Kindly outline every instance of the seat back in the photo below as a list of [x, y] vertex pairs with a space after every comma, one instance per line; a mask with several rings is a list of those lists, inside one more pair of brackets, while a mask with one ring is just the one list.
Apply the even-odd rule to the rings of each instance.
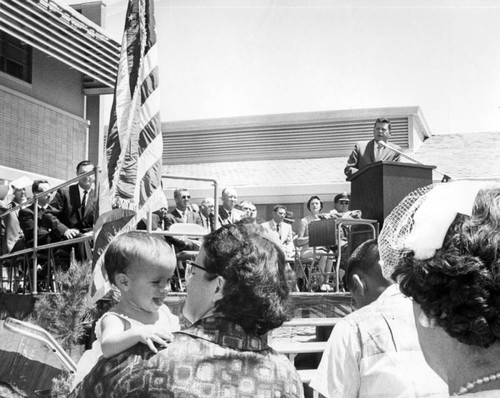
[[333, 246], [337, 244], [336, 239], [336, 226], [335, 219], [327, 219], [323, 220], [314, 221], [310, 222], [308, 226], [309, 232], [309, 247], [326, 246]]
[[169, 227], [169, 232], [184, 235], [196, 237], [201, 237], [207, 234], [206, 229], [202, 226], [197, 224], [191, 223], [174, 223]]

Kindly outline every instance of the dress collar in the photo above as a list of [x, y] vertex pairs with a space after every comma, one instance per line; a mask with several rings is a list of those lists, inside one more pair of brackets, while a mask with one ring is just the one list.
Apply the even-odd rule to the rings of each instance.
[[209, 341], [219, 345], [246, 351], [261, 351], [270, 348], [262, 339], [255, 335], [246, 333], [241, 326], [227, 319], [220, 316], [213, 316], [199, 320], [191, 326], [179, 332]]

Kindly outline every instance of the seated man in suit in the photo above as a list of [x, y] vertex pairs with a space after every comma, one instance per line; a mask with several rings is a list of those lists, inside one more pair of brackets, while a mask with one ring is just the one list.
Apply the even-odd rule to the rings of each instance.
[[[164, 226], [165, 230], [169, 230], [172, 224], [179, 223], [188, 223], [202, 225], [202, 222], [199, 214], [191, 210], [189, 204], [191, 196], [188, 190], [183, 188], [179, 188], [174, 191], [174, 199], [177, 207], [164, 218]], [[192, 240], [185, 236], [177, 236], [173, 237], [167, 237], [167, 241], [175, 246], [176, 252], [188, 250], [197, 251], [201, 247], [201, 242], [197, 240]]]
[[246, 201], [241, 201], [239, 205], [240, 209], [244, 212], [243, 218], [247, 218], [251, 220], [255, 223], [256, 223], [257, 214], [257, 210], [255, 205], [252, 202], [244, 200]]
[[[52, 225], [50, 216], [49, 218], [44, 216], [46, 212], [54, 212], [55, 210], [49, 204], [50, 198], [50, 194], [46, 194], [38, 199], [38, 210], [37, 217], [38, 221], [37, 228], [37, 232], [38, 246], [50, 243], [51, 242], [59, 241], [61, 237], [57, 232], [56, 225]], [[35, 202], [28, 207], [21, 209], [19, 212], [19, 219], [20, 225], [24, 233], [26, 244], [29, 247], [33, 246], [35, 222]], [[32, 185], [32, 189], [33, 195], [38, 195], [49, 190], [51, 188], [47, 180], [35, 180]]]
[[[20, 226], [19, 219], [19, 210], [11, 213], [1, 219], [3, 232], [1, 254], [5, 254], [24, 249], [25, 245], [25, 241], [24, 234]], [[0, 209], [2, 213], [25, 202], [26, 200], [26, 184], [30, 181], [25, 177], [21, 177], [11, 183], [12, 195], [13, 195], [12, 200], [8, 205]]]
[[330, 211], [329, 216], [332, 218], [352, 218], [357, 219], [361, 218], [362, 212], [359, 210], [349, 210], [350, 202], [350, 194], [346, 192], [338, 193], [334, 198], [334, 209]]
[[235, 208], [237, 202], [238, 196], [236, 190], [233, 188], [227, 187], [222, 190], [222, 206], [219, 206], [219, 214], [218, 227], [223, 225], [232, 224], [244, 218], [244, 212]]
[[[54, 211], [47, 212], [46, 216], [51, 218], [52, 225], [57, 228], [61, 235], [66, 239], [73, 239], [84, 233], [92, 231], [94, 222], [94, 211], [96, 204], [96, 198], [94, 186], [94, 176], [92, 175], [81, 179], [75, 184], [64, 187], [58, 190], [54, 198], [50, 204]], [[91, 161], [86, 160], [81, 162], [77, 166], [77, 175], [81, 175], [94, 170], [94, 166]]]
[[287, 258], [293, 258], [294, 256], [295, 250], [293, 242], [293, 235], [292, 226], [288, 223], [284, 222], [286, 215], [287, 210], [285, 206], [281, 205], [276, 205], [273, 210], [273, 219], [269, 221], [262, 224], [261, 225], [264, 229], [272, 233], [276, 234], [283, 247], [285, 254]]
[[215, 208], [214, 203], [214, 199], [211, 197], [207, 197], [201, 202], [200, 209], [200, 215], [201, 223], [207, 231], [209, 233], [215, 231], [214, 218], [214, 210]]
[[[386, 147], [388, 141], [391, 136], [391, 123], [388, 119], [378, 118], [375, 122], [374, 126], [373, 139], [369, 141], [356, 142], [354, 149], [348, 158], [344, 172], [348, 178], [360, 170], [372, 163], [379, 161], [399, 161], [400, 157], [399, 153]], [[400, 147], [392, 143], [390, 146], [401, 152]]]

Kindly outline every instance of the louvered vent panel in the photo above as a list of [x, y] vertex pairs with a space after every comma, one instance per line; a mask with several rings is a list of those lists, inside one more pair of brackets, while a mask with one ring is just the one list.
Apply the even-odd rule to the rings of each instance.
[[[204, 128], [198, 125], [184, 128], [180, 123], [165, 124], [163, 130], [164, 149], [163, 156], [163, 164], [175, 164], [249, 160], [316, 158], [348, 155], [357, 141], [371, 139], [373, 135], [373, 119], [349, 121], [330, 121], [286, 123], [268, 125], [260, 124], [240, 126], [215, 125], [211, 120], [211, 125]], [[408, 148], [408, 117], [391, 118], [393, 137], [390, 141], [404, 148]]]

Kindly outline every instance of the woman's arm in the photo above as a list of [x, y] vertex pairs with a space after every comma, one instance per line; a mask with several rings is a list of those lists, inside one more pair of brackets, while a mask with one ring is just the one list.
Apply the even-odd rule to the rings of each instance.
[[300, 220], [298, 235], [298, 236], [296, 240], [296, 245], [300, 247], [301, 246], [307, 245], [309, 241], [308, 232], [308, 224], [307, 220], [304, 218]]

